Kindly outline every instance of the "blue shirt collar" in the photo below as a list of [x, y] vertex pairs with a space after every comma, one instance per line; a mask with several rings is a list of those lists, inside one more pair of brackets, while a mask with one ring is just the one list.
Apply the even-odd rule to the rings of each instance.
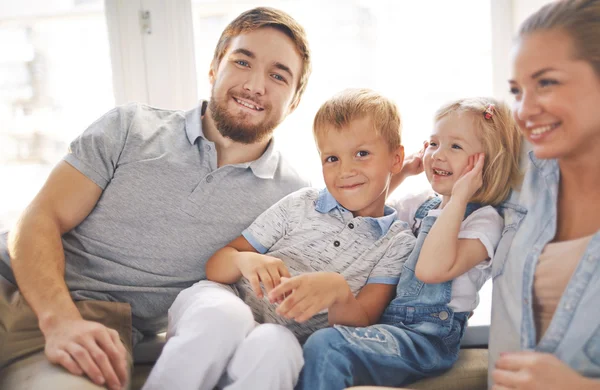
[[558, 161], [555, 159], [540, 159], [535, 156], [532, 149], [529, 153], [529, 158], [532, 163], [536, 168], [540, 170], [543, 175], [546, 176], [553, 174], [558, 171]]
[[[246, 164], [241, 164], [250, 168], [255, 176], [262, 179], [273, 179], [279, 163], [280, 158], [280, 154], [275, 148], [275, 144], [274, 139], [271, 139], [264, 153], [256, 160]], [[201, 119], [205, 113], [208, 103], [207, 101], [201, 101], [199, 105], [185, 113], [185, 129], [189, 141], [193, 146], [199, 138], [207, 141], [202, 130], [202, 123]]]
[[[342, 212], [350, 212], [341, 205], [337, 201], [329, 192], [325, 187], [320, 192], [315, 205], [315, 210], [323, 214], [328, 213], [336, 208]], [[361, 217], [366, 221], [367, 221], [373, 226], [377, 227], [382, 235], [386, 234], [395, 220], [397, 219], [397, 211], [394, 209], [386, 205], [384, 208], [384, 216], [378, 218], [370, 217]]]

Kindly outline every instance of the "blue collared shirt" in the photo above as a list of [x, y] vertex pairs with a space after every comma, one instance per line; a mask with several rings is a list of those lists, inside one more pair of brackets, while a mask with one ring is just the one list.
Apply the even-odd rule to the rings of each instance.
[[534, 274], [539, 257], [546, 245], [555, 238], [557, 227], [557, 203], [560, 173], [557, 161], [536, 159], [531, 151], [529, 165], [521, 190], [513, 194], [504, 211], [505, 223], [504, 235], [498, 246], [492, 267], [493, 287], [493, 297], [489, 352], [489, 385], [492, 385], [491, 374], [501, 352], [529, 350], [553, 354], [578, 372], [589, 377], [600, 377], [600, 283], [600, 231], [594, 234], [575, 270], [563, 294], [548, 328], [538, 343], [532, 305]]
[[[305, 188], [289, 195], [273, 206], [255, 220], [253, 224], [243, 232], [244, 236], [258, 252], [282, 259], [293, 276], [305, 273], [323, 271], [340, 273], [345, 279], [355, 296], [367, 283], [397, 284], [402, 267], [414, 247], [415, 239], [407, 223], [397, 220], [397, 212], [392, 208], [386, 206], [384, 216], [379, 218], [357, 217], [340, 205], [326, 189]], [[301, 338], [327, 325], [327, 313], [321, 313], [304, 324], [298, 324], [284, 319], [275, 313], [275, 307], [266, 300], [258, 300], [253, 293], [247, 281], [243, 278], [237, 285], [241, 297], [252, 307], [258, 321], [284, 323]]]

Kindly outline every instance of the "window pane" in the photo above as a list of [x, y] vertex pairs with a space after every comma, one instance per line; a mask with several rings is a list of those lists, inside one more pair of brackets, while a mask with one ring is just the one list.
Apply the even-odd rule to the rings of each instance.
[[[256, 6], [271, 6], [288, 12], [306, 28], [313, 56], [313, 72], [304, 96], [298, 108], [277, 130], [277, 141], [283, 152], [297, 168], [309, 176], [315, 186], [323, 186], [319, 160], [312, 136], [312, 120], [319, 106], [332, 95], [347, 87], [369, 87], [396, 100], [403, 117], [403, 142], [407, 153], [417, 151], [428, 136], [432, 125], [433, 112], [444, 103], [455, 98], [492, 94], [492, 67], [490, 2], [478, 0], [432, 0], [428, 1], [388, 0], [319, 0], [223, 1], [193, 0], [193, 7], [199, 95], [206, 98], [210, 92], [207, 75], [216, 42], [224, 27], [241, 12]], [[489, 323], [490, 286], [486, 285], [482, 293], [482, 304], [469, 323], [475, 324]], [[428, 184], [423, 176], [407, 180], [397, 192], [402, 193], [426, 188]]]
[[43, 183], [51, 169], [66, 152], [69, 142], [80, 133], [95, 119], [114, 105], [108, 38], [104, 13], [104, 2], [100, 0], [63, 1], [59, 0], [30, 0], [26, 2], [10, 2], [10, 7], [0, 6], [0, 45], [3, 49], [0, 58], [0, 183], [10, 183], [10, 191], [0, 191], [0, 229], [6, 228], [12, 224]]

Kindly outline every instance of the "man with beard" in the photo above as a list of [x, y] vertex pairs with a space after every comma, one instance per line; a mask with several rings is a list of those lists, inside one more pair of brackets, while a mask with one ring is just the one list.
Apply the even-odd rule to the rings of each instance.
[[155, 334], [165, 329], [168, 308], [180, 291], [205, 278], [204, 263], [217, 250], [239, 235], [261, 213], [284, 196], [308, 184], [274, 151], [273, 129], [298, 105], [310, 72], [310, 56], [303, 28], [287, 14], [273, 9], [258, 8], [243, 13], [226, 27], [217, 45], [209, 76], [212, 87], [211, 99], [188, 112], [162, 110], [138, 104], [117, 107], [99, 119], [71, 144], [69, 152], [51, 173], [47, 181], [12, 231], [0, 237], [0, 388], [105, 388], [115, 389], [127, 387], [132, 347], [146, 334]]

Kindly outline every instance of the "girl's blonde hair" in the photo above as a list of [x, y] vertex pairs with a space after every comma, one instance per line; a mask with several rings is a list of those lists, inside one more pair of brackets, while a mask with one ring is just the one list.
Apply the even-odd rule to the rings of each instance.
[[482, 187], [476, 192], [471, 201], [488, 205], [498, 205], [506, 199], [512, 189], [516, 189], [520, 183], [522, 176], [519, 167], [519, 160], [521, 144], [521, 135], [517, 125], [514, 120], [510, 109], [507, 105], [492, 98], [481, 97], [461, 99], [447, 104], [439, 109], [434, 116], [436, 122], [449, 115], [462, 113], [470, 115], [474, 122], [479, 138], [483, 145], [485, 156]]

